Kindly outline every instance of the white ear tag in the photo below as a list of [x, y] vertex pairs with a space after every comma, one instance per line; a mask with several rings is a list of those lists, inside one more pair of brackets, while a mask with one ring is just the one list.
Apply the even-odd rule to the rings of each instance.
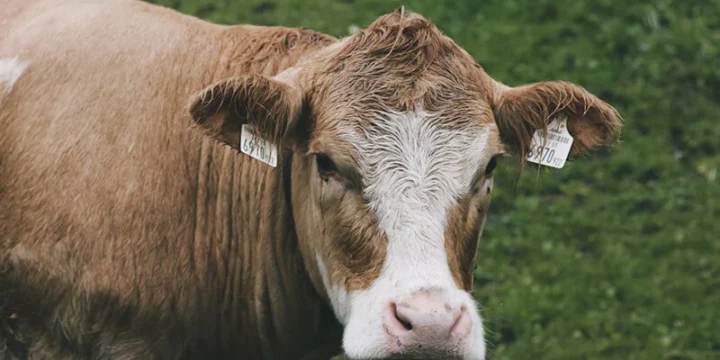
[[567, 160], [574, 139], [567, 130], [567, 117], [562, 118], [553, 120], [547, 127], [548, 132], [546, 140], [545, 134], [542, 130], [538, 130], [534, 133], [527, 158], [528, 161], [547, 166], [557, 168], [562, 168]]
[[246, 154], [273, 167], [277, 167], [277, 146], [271, 142], [263, 138], [260, 134], [255, 131], [254, 127], [248, 124], [243, 124], [241, 134], [241, 147], [240, 145], [241, 152]]

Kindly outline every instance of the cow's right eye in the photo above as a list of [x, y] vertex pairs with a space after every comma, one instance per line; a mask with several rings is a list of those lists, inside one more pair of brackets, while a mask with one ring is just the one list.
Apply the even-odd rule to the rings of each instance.
[[329, 178], [337, 176], [337, 168], [335, 163], [325, 154], [320, 153], [316, 155], [316, 160], [318, 172], [320, 176], [324, 181], [328, 181]]

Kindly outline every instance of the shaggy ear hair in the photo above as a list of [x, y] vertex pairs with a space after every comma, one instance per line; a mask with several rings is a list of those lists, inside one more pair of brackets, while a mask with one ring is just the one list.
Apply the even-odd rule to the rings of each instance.
[[295, 140], [294, 135], [300, 116], [302, 108], [302, 96], [300, 90], [283, 82], [260, 75], [249, 75], [219, 81], [192, 97], [189, 107], [189, 111], [196, 124], [202, 128], [210, 136], [237, 149], [240, 145], [241, 130], [243, 124], [250, 124], [267, 139], [282, 147], [288, 148], [293, 146]]
[[512, 88], [495, 82], [493, 112], [503, 141], [510, 151], [517, 153], [524, 159], [529, 150], [534, 132], [539, 129], [547, 130], [547, 126], [555, 116], [563, 115], [567, 117], [568, 130], [574, 139], [570, 155], [577, 155], [596, 147], [610, 143], [618, 133], [622, 125], [620, 116], [614, 108], [579, 86], [571, 83], [559, 81], [549, 81]]

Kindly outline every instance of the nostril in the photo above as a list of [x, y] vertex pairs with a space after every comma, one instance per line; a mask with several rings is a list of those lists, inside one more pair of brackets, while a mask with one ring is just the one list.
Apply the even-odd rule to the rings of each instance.
[[391, 305], [392, 312], [399, 323], [408, 331], [409, 331], [413, 329], [413, 327], [409, 320], [398, 313], [397, 309], [397, 305], [393, 302]]
[[383, 316], [383, 326], [388, 334], [394, 336], [400, 336], [404, 337], [409, 335], [410, 331], [413, 327], [407, 316], [402, 314], [405, 308], [399, 309], [396, 303], [392, 302], [385, 308]]
[[472, 319], [465, 306], [461, 306], [460, 313], [456, 321], [451, 330], [451, 333], [458, 337], [463, 338], [469, 335], [469, 334], [472, 329]]

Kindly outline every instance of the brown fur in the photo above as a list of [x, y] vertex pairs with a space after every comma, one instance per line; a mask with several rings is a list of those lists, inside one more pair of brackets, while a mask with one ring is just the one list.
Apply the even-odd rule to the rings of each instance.
[[212, 83], [251, 72], [270, 75], [293, 64], [301, 54], [332, 41], [330, 37], [299, 29], [216, 26], [164, 9], [134, 1], [10, 1], [9, 8], [23, 8], [17, 16], [0, 19], [0, 58], [16, 57], [31, 64], [2, 103], [0, 117], [0, 241], [3, 318], [13, 316], [11, 341], [18, 341], [15, 353], [29, 352], [30, 358], [233, 358], [240, 354], [249, 358], [298, 358], [316, 347], [339, 346], [333, 318], [318, 319], [316, 314], [328, 311], [305, 276], [283, 192], [282, 173], [189, 130], [192, 123], [184, 107], [191, 96]]
[[458, 287], [471, 292], [473, 283], [473, 274], [476, 262], [476, 257], [479, 241], [490, 204], [492, 181], [492, 174], [489, 174], [479, 181], [473, 194], [462, 201], [452, 209], [448, 217], [448, 224], [445, 235], [446, 239], [445, 245], [451, 272]]
[[[31, 65], [0, 105], [0, 292], [0, 335], [14, 354], [28, 353], [30, 358], [230, 358], [277, 359], [325, 356], [338, 348], [340, 331], [329, 312], [315, 256], [317, 251], [325, 256], [332, 282], [353, 290], [367, 288], [381, 272], [387, 241], [362, 195], [363, 181], [354, 147], [341, 139], [340, 132], [368, 129], [377, 111], [423, 109], [440, 114], [440, 126], [455, 129], [497, 123], [500, 133], [493, 132], [489, 157], [502, 151], [500, 140], [523, 155], [533, 130], [544, 126], [557, 110], [567, 113], [577, 153], [608, 141], [620, 126], [615, 110], [581, 88], [563, 83], [542, 83], [510, 90], [487, 76], [470, 56], [421, 16], [400, 10], [382, 17], [356, 35], [341, 42], [313, 31], [273, 27], [214, 25], [161, 8], [129, 0], [11, 0], [0, 14], [0, 58], [17, 56]], [[472, 284], [472, 266], [491, 194], [481, 190], [456, 205], [449, 216], [445, 243], [455, 282], [469, 291]], [[253, 124], [285, 150], [276, 169], [238, 153], [238, 132], [243, 123]], [[315, 167], [316, 153], [328, 154], [337, 164], [342, 186], [323, 185]]]

